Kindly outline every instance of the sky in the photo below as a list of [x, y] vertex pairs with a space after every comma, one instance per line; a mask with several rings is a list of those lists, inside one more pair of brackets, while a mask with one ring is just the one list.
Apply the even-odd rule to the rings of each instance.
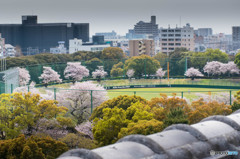
[[132, 29], [137, 22], [141, 21], [150, 22], [150, 15], [156, 15], [157, 24], [161, 27], [176, 27], [176, 25], [180, 26], [180, 18], [182, 26], [189, 22], [194, 29], [208, 27], [213, 28], [213, 33], [222, 33], [231, 34], [232, 30], [232, 26], [240, 26], [240, 0], [0, 0], [0, 24], [21, 23], [21, 15], [38, 15], [38, 22], [41, 23], [67, 22], [82, 23], [90, 23], [90, 36], [98, 32], [110, 32], [114, 30], [121, 35], [125, 35], [128, 29]]

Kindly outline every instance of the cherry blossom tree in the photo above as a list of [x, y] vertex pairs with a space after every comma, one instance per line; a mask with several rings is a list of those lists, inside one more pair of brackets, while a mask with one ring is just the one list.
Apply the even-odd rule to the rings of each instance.
[[80, 82], [82, 83], [77, 82], [73, 85], [71, 86], [69, 90], [60, 90], [57, 94], [57, 99], [55, 99], [59, 102], [59, 106], [60, 105], [66, 106], [69, 110], [70, 114], [76, 119], [78, 124], [82, 123], [83, 122], [87, 119], [88, 119], [91, 113], [91, 109], [95, 108], [108, 99], [107, 92], [103, 87], [97, 84], [95, 84], [90, 81], [86, 82]]
[[98, 66], [98, 70], [97, 68], [93, 73], [92, 71], [92, 76], [95, 80], [96, 78], [99, 83], [102, 77], [103, 79], [107, 74], [107, 72], [105, 72], [103, 66]]
[[48, 85], [48, 83], [52, 82], [56, 82], [61, 83], [62, 81], [62, 79], [60, 79], [60, 75], [50, 67], [45, 67], [44, 65], [43, 70], [44, 68], [43, 72], [39, 78], [40, 79], [43, 81], [41, 82], [45, 84], [45, 87], [49, 86]]
[[71, 79], [73, 81], [73, 85], [76, 81], [79, 81], [83, 79], [83, 77], [85, 77], [89, 76], [89, 71], [86, 67], [81, 65], [81, 62], [69, 62], [68, 61], [67, 66], [64, 71], [65, 78], [67, 79]]
[[81, 123], [81, 124], [76, 126], [75, 128], [77, 131], [82, 133], [86, 135], [90, 138], [93, 139], [92, 127], [92, 123], [89, 121], [85, 121], [87, 122]]
[[231, 61], [226, 64], [222, 64], [221, 68], [219, 69], [221, 70], [223, 74], [228, 74], [230, 77], [230, 75], [239, 74], [240, 71], [236, 64], [232, 61]]
[[17, 67], [19, 68], [17, 68], [19, 72], [19, 86], [25, 86], [29, 83], [30, 79], [29, 71], [24, 68]]
[[186, 71], [184, 75], [188, 77], [192, 77], [191, 78], [193, 81], [195, 77], [203, 77], [204, 76], [199, 70], [192, 67], [190, 68]]
[[133, 76], [135, 72], [133, 69], [129, 69], [126, 74], [127, 74], [127, 75], [129, 79], [130, 81]]
[[161, 78], [165, 75], [166, 71], [163, 71], [162, 68], [159, 68], [156, 72], [156, 76], [160, 78], [160, 82], [161, 80]]
[[213, 61], [211, 62], [207, 62], [207, 64], [205, 65], [203, 69], [205, 73], [208, 73], [206, 74], [214, 76], [218, 75], [221, 75], [222, 71], [221, 72], [221, 68], [223, 64], [223, 63], [217, 61]]

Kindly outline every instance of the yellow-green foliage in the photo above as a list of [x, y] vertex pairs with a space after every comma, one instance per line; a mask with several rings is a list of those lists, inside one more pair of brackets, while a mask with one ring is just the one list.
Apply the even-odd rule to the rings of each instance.
[[[147, 134], [154, 133], [160, 131], [163, 127], [163, 123], [153, 119], [154, 115], [151, 111], [150, 107], [143, 103], [139, 101], [138, 101], [134, 103], [133, 103], [128, 107], [123, 107], [128, 109], [125, 110], [116, 106], [117, 107], [103, 109], [103, 117], [101, 118], [95, 118], [94, 121], [93, 126], [94, 124], [93, 131], [94, 139], [97, 141], [100, 146], [104, 145], [111, 144], [117, 141], [119, 138], [132, 133], [137, 132], [140, 134]], [[125, 96], [125, 101], [130, 101], [126, 99], [128, 98], [132, 99], [134, 97], [130, 96]], [[149, 125], [144, 124], [145, 121]]]
[[54, 159], [56, 158], [63, 153], [68, 150], [68, 148], [66, 144], [62, 142], [58, 141], [55, 140], [49, 137], [40, 138], [35, 136], [32, 136], [26, 139], [24, 135], [22, 135], [17, 138], [8, 140], [0, 140], [0, 158], [3, 159]]
[[70, 149], [76, 148], [80, 148], [91, 149], [96, 148], [96, 146], [93, 140], [85, 137], [83, 135], [79, 134], [70, 133], [68, 134], [64, 137], [60, 139], [60, 141], [66, 144], [67, 144]]
[[94, 120], [96, 118], [102, 118], [103, 116], [103, 109], [106, 108], [112, 108], [116, 107], [121, 108], [125, 110], [129, 107], [134, 103], [139, 102], [146, 104], [147, 103], [146, 99], [143, 98], [139, 96], [135, 96], [121, 95], [117, 97], [110, 100], [106, 101], [99, 106], [95, 108], [90, 118], [92, 120]]
[[216, 115], [228, 115], [232, 112], [231, 107], [230, 105], [226, 105], [223, 103], [218, 103], [217, 101], [213, 101], [207, 102], [203, 101], [203, 99], [200, 99], [197, 101], [192, 102], [191, 106], [191, 110], [188, 114], [188, 116], [190, 124], [192, 124], [200, 121], [205, 118], [209, 116]]
[[126, 127], [128, 122], [126, 119], [126, 113], [122, 108], [118, 108], [116, 107], [112, 109], [111, 108], [107, 108], [103, 109], [103, 117], [102, 119], [96, 118], [95, 117], [93, 125], [94, 123], [93, 131], [94, 139], [97, 140], [99, 145], [104, 145], [111, 144], [117, 141], [118, 137], [117, 139], [118, 134], [122, 127]]
[[15, 93], [11, 95], [5, 94], [1, 94], [0, 97], [1, 100], [0, 105], [0, 139], [7, 139], [16, 137], [24, 131], [26, 132], [26, 135], [32, 135], [33, 128], [40, 119], [44, 118], [50, 120], [56, 118], [62, 126], [67, 126], [72, 125], [72, 121], [68, 118], [63, 117], [68, 109], [65, 107], [57, 107], [57, 101], [51, 100], [40, 100], [40, 96], [36, 94], [31, 94], [30, 92], [26, 94], [19, 93]]
[[127, 127], [128, 128], [122, 128], [118, 135], [118, 137], [119, 139], [125, 136], [133, 134], [139, 134], [146, 135], [151, 134], [162, 131], [163, 127], [163, 122], [153, 119], [149, 120], [139, 120], [137, 123], [133, 122], [129, 123]]
[[[235, 99], [231, 108], [233, 112], [239, 109], [240, 109], [240, 91], [238, 91], [235, 96], [236, 99]], [[240, 57], [240, 54], [239, 55]]]

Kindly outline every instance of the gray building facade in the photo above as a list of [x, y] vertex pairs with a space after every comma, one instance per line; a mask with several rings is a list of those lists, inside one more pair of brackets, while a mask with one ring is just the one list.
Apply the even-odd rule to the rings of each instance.
[[233, 26], [232, 29], [232, 38], [233, 42], [232, 40], [233, 44], [233, 48], [234, 50], [239, 49], [240, 49], [240, 26]]
[[40, 52], [47, 52], [51, 49], [49, 48], [56, 46], [59, 41], [65, 41], [68, 48], [69, 44], [69, 39], [73, 39], [76, 38], [81, 39], [85, 42], [89, 41], [89, 23], [44, 23], [38, 24], [37, 20], [37, 16], [22, 16], [22, 24], [0, 24], [0, 32], [5, 39], [7, 44], [8, 43], [13, 45], [21, 47], [23, 53], [27, 51], [30, 48], [38, 48]]
[[141, 21], [139, 22], [135, 25], [133, 31], [134, 29], [134, 34], [148, 34], [152, 36], [151, 38], [154, 38], [158, 36], [158, 24], [156, 24], [156, 16], [151, 16], [151, 21], [149, 22], [145, 22]]
[[194, 31], [194, 32], [197, 36], [208, 37], [206, 36], [211, 36], [212, 34], [212, 28], [199, 28], [199, 29]]

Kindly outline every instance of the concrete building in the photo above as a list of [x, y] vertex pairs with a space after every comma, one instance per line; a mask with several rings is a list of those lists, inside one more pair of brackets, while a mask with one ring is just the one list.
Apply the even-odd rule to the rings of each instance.
[[233, 26], [232, 29], [232, 35], [233, 45], [233, 49], [236, 50], [240, 48], [240, 26]]
[[81, 39], [75, 39], [77, 38], [69, 40], [69, 52], [70, 54], [80, 51], [93, 51], [91, 52], [101, 51], [105, 48], [111, 47], [110, 46], [109, 44], [99, 45], [94, 45], [94, 43], [83, 43]]
[[154, 40], [146, 39], [142, 40], [129, 40], [129, 49], [130, 57], [135, 56], [143, 55], [144, 53], [144, 55], [153, 56], [155, 55], [155, 51], [154, 48], [155, 48], [154, 44]]
[[206, 36], [211, 36], [212, 34], [212, 28], [200, 28], [196, 30], [194, 30], [194, 32], [197, 36], [208, 37]]
[[207, 48], [218, 49], [223, 50], [225, 52], [230, 52], [232, 49], [232, 43], [231, 36], [223, 34], [224, 33], [220, 33], [218, 34], [213, 35], [206, 37], [204, 37], [204, 45], [206, 48], [207, 50]]
[[80, 49], [83, 43], [81, 39], [74, 38], [76, 39], [69, 40], [69, 52], [70, 54], [80, 51]]
[[65, 46], [65, 42], [64, 41], [60, 41], [58, 42], [59, 46], [54, 48], [50, 48], [50, 53], [57, 54], [66, 54], [67, 52], [67, 48]]
[[55, 46], [58, 42], [59, 41], [64, 41], [66, 42], [66, 46], [69, 46], [68, 41], [69, 43], [69, 39], [73, 39], [76, 38], [81, 39], [85, 42], [89, 41], [89, 23], [43, 23], [39, 24], [37, 21], [37, 16], [22, 16], [22, 24], [0, 24], [0, 31], [5, 39], [5, 42], [14, 46], [20, 46], [22, 50], [23, 54], [29, 48], [36, 48], [41, 52], [48, 52], [51, 47]]
[[9, 44], [5, 44], [5, 57], [15, 57], [16, 55], [16, 51], [15, 47]]
[[104, 39], [117, 39], [118, 38], [117, 34], [114, 30], [111, 32], [105, 32], [95, 33], [95, 35], [100, 35], [104, 36]]
[[190, 51], [194, 51], [195, 47], [194, 40], [194, 31], [192, 27], [190, 27], [190, 24], [185, 24], [187, 25], [182, 28], [164, 28], [160, 28], [160, 44], [161, 52], [167, 54], [174, 51], [176, 47], [177, 48], [185, 48], [189, 50]]
[[158, 25], [156, 23], [156, 16], [151, 16], [151, 20], [150, 22], [146, 22], [140, 21], [135, 25], [133, 30], [130, 32], [128, 33], [134, 34], [136, 35], [130, 35], [133, 36], [138, 35], [138, 34], [142, 35], [147, 34], [151, 36], [149, 37], [153, 39], [158, 36]]
[[79, 51], [88, 51], [95, 52], [105, 50], [103, 49], [107, 48], [111, 46], [107, 44], [105, 45], [83, 45], [79, 47]]

